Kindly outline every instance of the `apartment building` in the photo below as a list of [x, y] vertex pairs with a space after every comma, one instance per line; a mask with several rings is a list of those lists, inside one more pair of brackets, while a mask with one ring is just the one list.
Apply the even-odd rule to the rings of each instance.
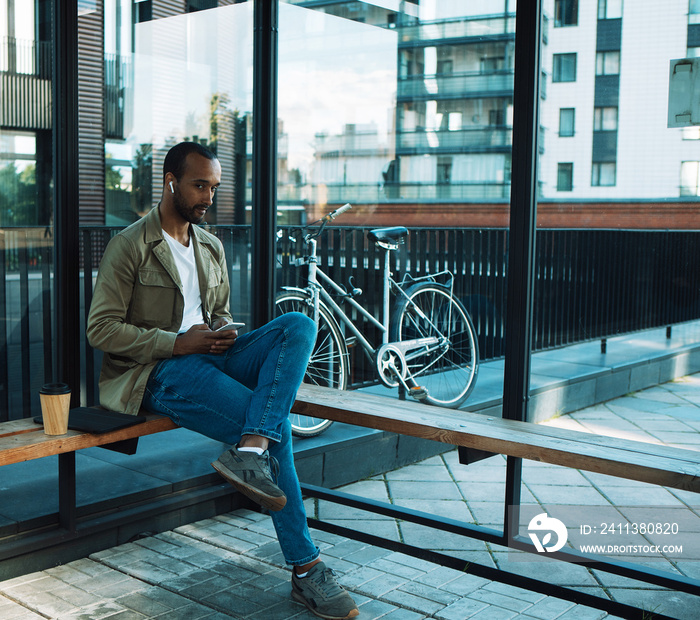
[[[428, 224], [435, 219], [457, 225], [507, 225], [512, 159], [513, 88], [515, 68], [515, 0], [376, 0], [372, 1], [290, 0], [281, 7], [303, 9], [393, 34], [392, 106], [367, 120], [316, 130], [304, 146], [311, 154], [298, 164], [294, 155], [294, 137], [299, 121], [281, 117], [278, 172], [280, 205], [292, 211], [321, 211], [328, 205], [350, 202], [358, 206], [355, 221], [393, 222], [399, 213], [405, 223]], [[697, 127], [669, 128], [667, 124], [669, 64], [672, 59], [697, 56], [700, 45], [700, 2], [695, 0], [543, 0], [540, 92], [539, 175], [542, 223], [557, 226], [644, 226], [696, 227], [693, 204], [700, 191], [700, 133]], [[134, 121], [143, 112], [134, 105], [134, 53], [140, 25], [237, 3], [220, 0], [142, 0], [84, 0], [80, 5], [81, 222], [101, 224], [127, 221], [150, 207], [158, 194], [158, 147], [133, 133]], [[0, 195], [7, 205], [0, 209], [0, 224], [45, 223], [50, 212], [46, 188], [50, 173], [50, 79], [46, 50], [49, 33], [44, 0], [0, 0], [0, 145]], [[226, 130], [212, 136], [208, 127], [181, 127], [178, 136], [218, 143], [240, 187], [219, 199], [219, 223], [241, 222], [241, 201], [250, 206], [250, 110], [239, 104], [234, 113], [221, 105], [216, 113]], [[285, 11], [281, 14], [280, 38], [284, 37]], [[316, 127], [310, 113], [307, 130]], [[185, 46], [177, 39], [172, 48]]]

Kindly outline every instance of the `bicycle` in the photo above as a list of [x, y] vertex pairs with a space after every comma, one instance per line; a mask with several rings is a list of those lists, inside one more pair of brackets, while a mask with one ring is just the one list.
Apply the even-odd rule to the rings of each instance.
[[[348, 384], [349, 366], [348, 340], [358, 344], [374, 363], [381, 382], [391, 388], [403, 388], [413, 398], [433, 405], [455, 408], [462, 404], [473, 390], [478, 372], [479, 356], [476, 334], [471, 318], [461, 302], [453, 294], [454, 275], [446, 270], [415, 278], [406, 274], [399, 283], [392, 277], [390, 256], [409, 235], [405, 226], [369, 230], [368, 238], [383, 250], [384, 265], [382, 281], [382, 321], [378, 320], [354, 298], [362, 293], [358, 288], [349, 292], [324, 272], [318, 265], [317, 240], [328, 224], [352, 207], [348, 204], [322, 217], [316, 230], [311, 230], [314, 224], [304, 228], [303, 242], [310, 248], [308, 254], [293, 261], [294, 266], [308, 266], [307, 287], [284, 287], [276, 300], [277, 315], [295, 310], [314, 318], [318, 328], [317, 340], [306, 371], [305, 382], [345, 390]], [[292, 414], [292, 431], [298, 437], [315, 437], [328, 428], [332, 421]], [[382, 341], [376, 348], [334, 298], [349, 305], [381, 332]], [[352, 334], [348, 339], [340, 325]]]

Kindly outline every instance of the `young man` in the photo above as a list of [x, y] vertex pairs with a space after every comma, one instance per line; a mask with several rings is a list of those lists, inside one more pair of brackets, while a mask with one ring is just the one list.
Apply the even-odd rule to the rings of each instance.
[[163, 192], [159, 206], [110, 240], [101, 263], [88, 319], [87, 335], [91, 345], [105, 352], [100, 380], [100, 403], [108, 409], [134, 414], [141, 408], [170, 417], [177, 424], [233, 446], [212, 463], [216, 470], [240, 491], [270, 510], [285, 560], [293, 566], [292, 596], [320, 617], [330, 619], [354, 618], [359, 612], [350, 595], [338, 585], [333, 572], [319, 559], [319, 550], [311, 540], [294, 463], [289, 412], [306, 368], [316, 335], [315, 323], [300, 313], [285, 314], [260, 328], [238, 336], [236, 329], [216, 331], [232, 321], [229, 311], [230, 290], [223, 249], [219, 240], [196, 225], [202, 222], [220, 183], [221, 167], [215, 155], [197, 143], [183, 142], [171, 148], [164, 161]]

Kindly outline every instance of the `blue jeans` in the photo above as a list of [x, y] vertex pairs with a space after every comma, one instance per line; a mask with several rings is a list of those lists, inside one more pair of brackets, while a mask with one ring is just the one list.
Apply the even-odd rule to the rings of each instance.
[[160, 361], [150, 375], [142, 406], [150, 412], [167, 415], [178, 425], [227, 444], [236, 445], [244, 433], [270, 438], [269, 453], [277, 459], [280, 465], [277, 483], [287, 497], [287, 503], [282, 510], [271, 514], [281, 548], [288, 565], [303, 565], [317, 558], [320, 552], [311, 539], [294, 462], [291, 427], [288, 416], [306, 369], [316, 336], [316, 327], [312, 320], [300, 313], [286, 313], [260, 328], [239, 336], [232, 347], [223, 355], [198, 354], [174, 357]]

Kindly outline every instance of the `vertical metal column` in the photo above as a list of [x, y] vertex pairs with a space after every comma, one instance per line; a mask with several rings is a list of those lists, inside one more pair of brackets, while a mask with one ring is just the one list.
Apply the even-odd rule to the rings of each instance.
[[[503, 418], [526, 421], [528, 406], [532, 334], [535, 240], [537, 189], [540, 82], [540, 46], [541, 0], [518, 0], [516, 14], [514, 108], [508, 274], [503, 407]], [[517, 530], [518, 510], [513, 511], [514, 523], [508, 524], [508, 508], [520, 504], [521, 460], [509, 457], [507, 466], [505, 507], [506, 515], [504, 522], [509, 535]]]
[[80, 381], [79, 320], [79, 231], [78, 100], [78, 41], [77, 0], [54, 0], [53, 30], [52, 34], [53, 50], [53, 79], [52, 86], [54, 213], [54, 246], [55, 336], [56, 350], [55, 379], [68, 383], [72, 390], [71, 406], [79, 404]]
[[276, 287], [275, 243], [277, 208], [277, 81], [279, 0], [254, 0], [254, 55], [252, 191], [253, 206], [252, 213], [252, 317], [253, 327], [259, 327], [273, 318]]
[[[54, 236], [55, 342], [55, 379], [66, 382], [72, 389], [71, 406], [75, 407], [80, 403], [79, 296], [79, 229], [78, 102], [78, 39], [77, 0], [54, 0], [52, 40], [53, 44], [52, 118], [53, 122]], [[59, 455], [58, 479], [59, 487], [59, 523], [63, 527], [74, 531], [76, 523], [76, 490], [75, 453]]]

